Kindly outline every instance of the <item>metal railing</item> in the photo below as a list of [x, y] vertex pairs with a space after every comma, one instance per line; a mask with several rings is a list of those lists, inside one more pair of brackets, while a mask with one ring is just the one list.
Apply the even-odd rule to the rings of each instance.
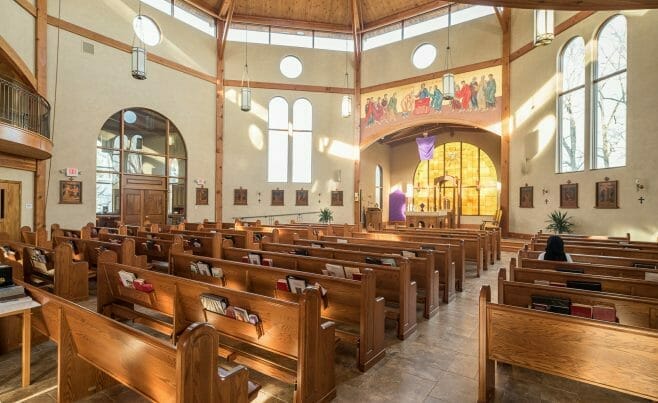
[[[254, 219], [261, 219], [262, 224], [273, 225], [276, 220], [283, 217], [287, 217], [289, 222], [290, 219], [294, 219], [298, 222], [303, 222], [303, 216], [311, 214], [318, 216], [321, 211], [312, 211], [310, 212], [293, 213], [285, 214], [259, 215], [257, 216], [249, 216], [233, 217], [233, 219], [245, 220]], [[283, 220], [279, 220], [280, 222]]]
[[40, 135], [46, 138], [50, 139], [50, 105], [47, 100], [20, 84], [6, 77], [0, 76], [0, 121], [4, 122], [10, 125], [27, 130]]

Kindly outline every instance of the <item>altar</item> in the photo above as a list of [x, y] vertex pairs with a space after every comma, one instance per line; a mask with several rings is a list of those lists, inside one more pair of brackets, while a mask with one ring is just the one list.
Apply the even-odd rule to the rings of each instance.
[[454, 227], [454, 222], [452, 210], [438, 210], [431, 212], [419, 212], [409, 211], [405, 212], [406, 219], [404, 224], [408, 227], [440, 228], [450, 228]]

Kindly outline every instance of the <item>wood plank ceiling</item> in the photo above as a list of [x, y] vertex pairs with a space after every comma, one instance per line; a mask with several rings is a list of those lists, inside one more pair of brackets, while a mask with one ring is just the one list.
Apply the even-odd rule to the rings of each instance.
[[[352, 24], [352, 16], [348, 0], [234, 0], [234, 22], [250, 22], [275, 26], [286, 26], [299, 29], [301, 28], [350, 33]], [[447, 5], [450, 1], [428, 0], [357, 0], [361, 13], [361, 22], [365, 30], [380, 26], [434, 10]], [[658, 0], [490, 0], [459, 0], [454, 3], [489, 5], [516, 8], [547, 8], [565, 10], [592, 10], [590, 11], [658, 8]], [[221, 13], [223, 4], [233, 0], [183, 0], [212, 15], [225, 17], [226, 13]]]

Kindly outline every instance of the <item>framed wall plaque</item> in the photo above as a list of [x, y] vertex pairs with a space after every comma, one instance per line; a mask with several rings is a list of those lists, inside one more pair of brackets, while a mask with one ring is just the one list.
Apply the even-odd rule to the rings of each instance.
[[284, 204], [284, 190], [274, 189], [276, 190], [272, 190], [271, 197], [271, 205], [274, 206], [283, 206]]
[[59, 204], [82, 204], [82, 181], [60, 181], [60, 195]]
[[296, 206], [308, 206], [308, 190], [300, 189], [302, 190], [296, 190], [296, 194], [295, 203]]
[[239, 189], [234, 189], [234, 205], [247, 205], [247, 195], [248, 197], [247, 189], [244, 189], [240, 187]]
[[331, 206], [343, 206], [343, 191], [332, 191], [331, 194]]
[[533, 202], [534, 204], [534, 188], [531, 186], [522, 186], [524, 187], [520, 187], [520, 207], [523, 208], [532, 208], [534, 207]]
[[596, 203], [595, 207], [601, 209], [618, 209], [618, 181], [614, 181], [606, 180], [607, 181], [597, 182], [596, 185]]
[[570, 183], [566, 184], [560, 184], [560, 208], [578, 208], [578, 184], [573, 184]]
[[196, 197], [195, 204], [198, 205], [208, 205], [209, 203], [209, 197], [208, 188], [196, 188]]

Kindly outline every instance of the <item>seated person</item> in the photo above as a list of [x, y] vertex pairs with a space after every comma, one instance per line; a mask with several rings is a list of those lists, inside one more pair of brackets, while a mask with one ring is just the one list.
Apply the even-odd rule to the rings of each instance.
[[546, 250], [539, 255], [538, 259], [543, 260], [560, 261], [573, 262], [573, 261], [570, 255], [564, 251], [564, 243], [561, 237], [555, 235], [548, 238], [547, 243]]

